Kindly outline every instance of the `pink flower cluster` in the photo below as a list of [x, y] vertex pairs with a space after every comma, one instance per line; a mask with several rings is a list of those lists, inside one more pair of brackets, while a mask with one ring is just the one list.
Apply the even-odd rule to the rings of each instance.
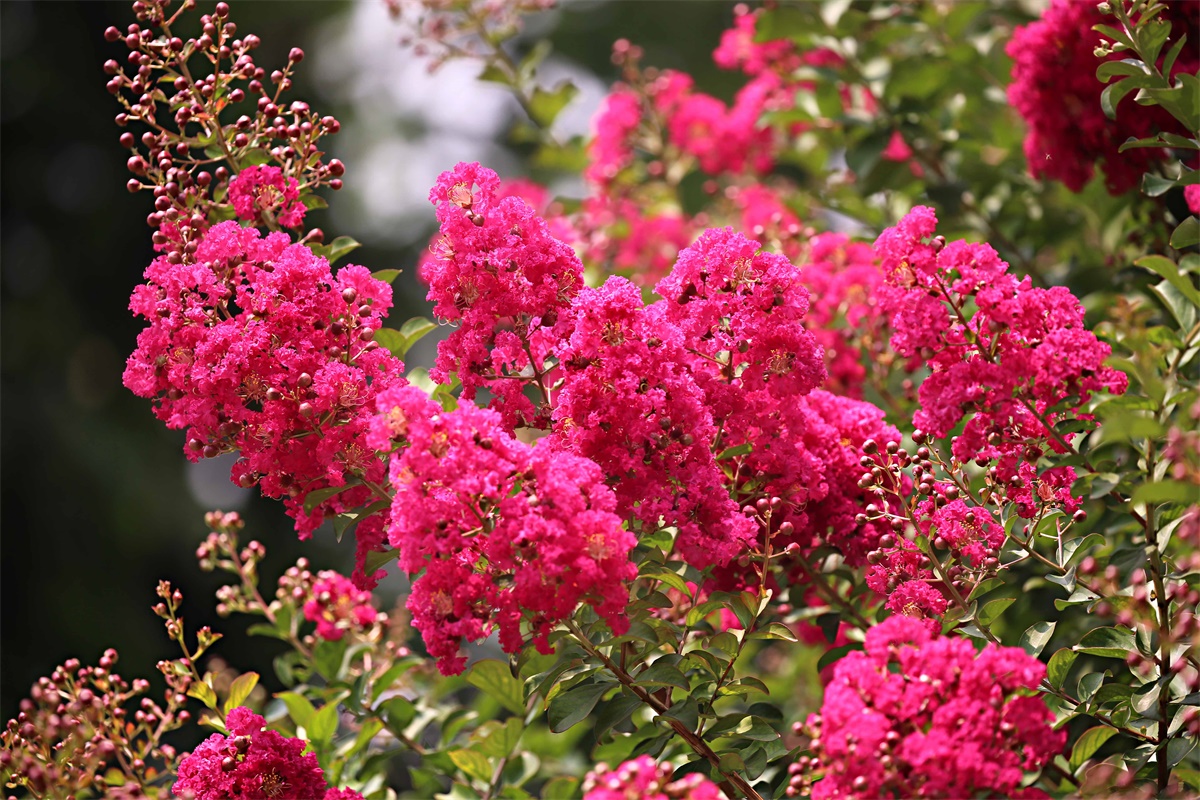
[[829, 376], [824, 387], [837, 394], [858, 398], [867, 375], [864, 362], [881, 360], [888, 336], [887, 321], [879, 304], [878, 291], [885, 279], [870, 245], [851, 241], [845, 234], [823, 233], [815, 236], [808, 242], [807, 256], [803, 263], [802, 279], [812, 298], [808, 316], [809, 328], [823, 349]]
[[172, 789], [175, 796], [191, 800], [275, 800], [279, 798], [320, 798], [324, 800], [363, 800], [358, 792], [329, 787], [315, 754], [305, 752], [305, 740], [289, 738], [265, 727], [265, 718], [240, 705], [229, 712], [225, 723], [230, 735], [214, 733], [180, 762], [177, 780]]
[[562, 383], [554, 407], [554, 437], [547, 443], [594, 460], [612, 480], [621, 515], [635, 519], [643, 530], [656, 530], [660, 519], [679, 528], [677, 546], [700, 565], [726, 561], [743, 550], [754, 532], [729, 495], [711, 448], [717, 430], [703, 393], [689, 368], [683, 332], [663, 320], [662, 305], [646, 307], [636, 286], [615, 276], [598, 289], [584, 289], [572, 309], [567, 339], [558, 350]]
[[[822, 348], [804, 325], [809, 299], [800, 271], [784, 257], [760, 251], [759, 244], [727, 228], [707, 231], [680, 253], [670, 272], [655, 288], [662, 298], [647, 306], [638, 287], [616, 276], [598, 289], [579, 288], [545, 263], [578, 267], [578, 261], [545, 257], [559, 248], [520, 197], [493, 198], [502, 191], [495, 174], [476, 165], [460, 165], [442, 177], [434, 194], [443, 223], [442, 246], [423, 267], [438, 314], [462, 324], [439, 348], [439, 365], [492, 364], [493, 407], [504, 413], [507, 427], [548, 419], [552, 434], [545, 445], [598, 463], [617, 497], [616, 511], [642, 531], [674, 526], [679, 553], [698, 567], [726, 563], [757, 546], [758, 524], [741, 511], [745, 501], [764, 496], [779, 496], [788, 507], [776, 517], [775, 527], [790, 520], [795, 541], [806, 548], [834, 541], [856, 562], [875, 545], [879, 532], [855, 522], [867, 500], [858, 482], [862, 443], [871, 436], [886, 443], [900, 437], [873, 405], [814, 391], [825, 377]], [[527, 235], [505, 239], [500, 259], [470, 238], [497, 227], [503, 237], [516, 227], [492, 218], [519, 219]], [[487, 286], [490, 293], [469, 304], [451, 302], [463, 286]], [[533, 264], [503, 273], [499, 284], [492, 263]], [[528, 387], [540, 392], [538, 408], [522, 392]], [[542, 275], [545, 280], [519, 283], [523, 275]], [[521, 192], [538, 202], [537, 192]]]
[[[155, 414], [171, 428], [188, 430], [185, 452], [192, 461], [236, 450], [241, 456], [232, 469], [233, 480], [243, 486], [259, 485], [265, 496], [282, 497], [302, 536], [308, 536], [327, 515], [362, 504], [371, 493], [363, 486], [350, 486], [363, 478], [377, 483], [385, 475], [385, 464], [363, 441], [377, 392], [401, 381], [402, 363], [372, 340], [392, 302], [390, 287], [359, 266], [346, 266], [334, 276], [327, 261], [280, 232], [265, 237], [230, 220], [214, 226], [190, 249], [157, 257], [145, 272], [146, 282], [134, 289], [131, 311], [149, 321], [125, 367], [124, 384], [137, 395], [157, 400]], [[313, 490], [347, 485], [352, 487], [306, 511], [305, 499]], [[370, 524], [360, 534], [369, 538]]]
[[[1117, 52], [1099, 60], [1094, 53], [1103, 36], [1091, 28], [1098, 24], [1116, 24], [1115, 19], [1099, 11], [1096, 3], [1073, 0], [1053, 0], [1039, 21], [1017, 28], [1005, 51], [1014, 60], [1008, 98], [1029, 126], [1023, 147], [1033, 177], [1056, 179], [1078, 193], [1092, 177], [1095, 163], [1102, 165], [1108, 190], [1117, 195], [1135, 187], [1143, 174], [1164, 158], [1164, 151], [1151, 148], [1133, 149], [1120, 154], [1118, 149], [1129, 137], [1144, 138], [1161, 131], [1184, 134], [1188, 133], [1163, 107], [1139, 107], [1129, 95], [1117, 105], [1115, 121], [1106, 118], [1099, 101], [1105, 86], [1096, 77], [1097, 67], [1105, 60], [1121, 60], [1127, 54]], [[1165, 54], [1183, 35], [1193, 45], [1200, 36], [1200, 18], [1191, 2], [1167, 3], [1163, 15], [1172, 24], [1171, 37], [1161, 51]], [[1200, 65], [1200, 54], [1188, 44], [1171, 68], [1171, 74], [1195, 74]]]
[[584, 783], [584, 800], [725, 800], [725, 796], [716, 784], [702, 775], [693, 773], [672, 781], [673, 767], [667, 763], [658, 764], [648, 755], [643, 755], [623, 763], [614, 770], [601, 763], [588, 774]]
[[318, 574], [309, 598], [304, 603], [303, 612], [306, 619], [317, 624], [316, 635], [328, 641], [339, 641], [349, 631], [365, 631], [375, 624], [379, 616], [371, 602], [371, 596], [369, 592], [358, 589], [354, 583], [335, 571], [325, 570]]
[[508, 426], [545, 426], [545, 409], [537, 407], [523, 394], [528, 384], [535, 383], [545, 392], [541, 376], [547, 358], [543, 326], [551, 326], [582, 285], [583, 266], [571, 247], [550, 235], [545, 221], [520, 196], [499, 196], [500, 182], [495, 173], [476, 164], [460, 163], [455, 169], [442, 174], [430, 194], [442, 230], [431, 255], [420, 266], [421, 277], [430, 285], [429, 297], [439, 318], [460, 323], [439, 352], [433, 378], [442, 382], [453, 371], [462, 383], [464, 399], [473, 399], [478, 389], [484, 386], [496, 396], [492, 406], [501, 411]]
[[444, 675], [461, 672], [467, 660], [458, 653], [461, 640], [478, 641], [498, 627], [503, 649], [517, 653], [531, 639], [542, 652], [550, 652], [547, 638], [553, 626], [572, 614], [579, 602], [588, 602], [619, 636], [629, 625], [622, 614], [629, 599], [625, 582], [637, 576], [628, 554], [636, 542], [614, 512], [615, 498], [599, 468], [590, 460], [542, 446], [532, 447], [514, 439], [496, 413], [466, 405], [446, 414], [414, 386], [398, 386], [380, 395], [371, 435], [372, 444], [381, 450], [397, 439], [408, 445], [391, 457], [389, 476], [394, 492], [387, 532], [390, 543], [399, 550], [401, 568], [416, 576], [407, 608]]
[[968, 639], [936, 637], [920, 622], [897, 615], [867, 631], [865, 651], [851, 653], [837, 663], [819, 715], [810, 716], [807, 724], [816, 734], [811, 746], [817, 762], [811, 796], [816, 800], [892, 796], [915, 797], [969, 797], [983, 794], [1011, 797], [1045, 796], [1040, 791], [1021, 787], [1026, 772], [1043, 768], [1065, 745], [1066, 732], [1052, 730], [1053, 715], [1034, 692], [1045, 674], [1045, 666], [1018, 648], [988, 645], [978, 654]]
[[890, 533], [879, 539], [880, 549], [876, 551], [879, 555], [871, 557], [872, 565], [866, 574], [866, 584], [876, 593], [887, 598], [886, 608], [897, 614], [922, 621], [932, 631], [939, 627], [937, 620], [947, 611], [948, 601], [939, 589], [935, 588], [936, 580], [931, 568], [931, 561], [911, 542]]
[[264, 166], [250, 166], [240, 171], [229, 181], [228, 198], [239, 218], [260, 226], [268, 224], [267, 219], [273, 219], [288, 228], [300, 228], [307, 209], [300, 200], [300, 193], [296, 179], [284, 175], [280, 167]]
[[886, 422], [883, 410], [868, 402], [842, 396], [821, 389], [795, 400], [804, 423], [797, 438], [815, 466], [809, 473], [809, 483], [788, 486], [799, 505], [794, 514], [781, 518], [792, 521], [793, 533], [781, 540], [781, 544], [796, 543], [806, 552], [825, 543], [836, 547], [850, 566], [858, 567], [866, 564], [866, 555], [876, 547], [889, 528], [885, 523], [861, 519], [863, 509], [871, 502], [880, 503], [858, 484], [863, 470], [861, 463], [866, 443], [871, 441], [883, 446], [901, 439], [899, 430]]
[[882, 311], [891, 317], [893, 349], [901, 356], [927, 365], [932, 373], [919, 388], [920, 407], [913, 420], [918, 429], [941, 439], [963, 422], [962, 433], [953, 440], [952, 452], [959, 461], [996, 461], [1003, 480], [1018, 481], [1018, 463], [1044, 445], [1063, 453], [1071, 435], [1060, 438], [1052, 426], [1068, 418], [1084, 418], [1078, 411], [1095, 392], [1123, 393], [1128, 382], [1124, 374], [1103, 364], [1112, 350], [1084, 326], [1084, 308], [1066, 287], [1034, 288], [1029, 278], [1017, 279], [989, 245], [958, 241], [950, 243], [934, 235], [937, 221], [932, 208], [918, 206], [878, 238], [875, 247], [888, 281], [879, 291]]

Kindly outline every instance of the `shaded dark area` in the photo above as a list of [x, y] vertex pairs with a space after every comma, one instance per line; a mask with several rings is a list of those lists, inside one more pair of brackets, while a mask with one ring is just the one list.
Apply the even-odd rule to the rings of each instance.
[[[180, 432], [168, 431], [151, 415], [149, 404], [121, 387], [123, 365], [141, 325], [126, 312], [128, 297], [150, 259], [149, 196], [126, 193], [125, 157], [113, 119], [119, 108], [104, 88], [103, 62], [128, 52], [102, 38], [108, 24], [124, 28], [133, 18], [125, 2], [50, 3], [4, 2], [0, 4], [0, 115], [3, 156], [0, 160], [0, 320], [2, 397], [0, 503], [0, 719], [10, 718], [36, 678], [71, 656], [92, 664], [110, 646], [120, 650], [122, 675], [155, 678], [155, 661], [177, 655], [151, 610], [157, 580], [169, 579], [185, 592], [188, 629], [210, 624], [228, 635], [215, 652], [239, 668], [270, 674], [271, 647], [243, 635], [246, 619], [219, 620], [213, 611], [216, 577], [199, 572], [192, 554], [205, 532], [202, 506], [190, 491]], [[731, 17], [732, 3], [568, 3], [554, 41], [557, 48], [610, 82], [616, 74], [608, 58], [613, 40], [624, 36], [646, 47], [646, 64], [686, 68], [716, 93], [731, 95], [740, 78], [716, 70], [708, 56]], [[351, 8], [346, 3], [287, 3], [233, 3], [240, 33], [257, 32], [264, 42], [255, 60], [268, 70], [283, 64], [292, 45], [312, 46], [322, 22]], [[269, 547], [264, 587], [269, 592], [278, 574], [302, 554], [319, 567], [347, 567], [351, 557], [348, 542], [338, 547], [330, 537], [299, 543], [279, 504], [253, 497], [242, 510], [250, 533]], [[353, 259], [368, 265], [413, 267], [417, 251], [367, 245]], [[422, 308], [420, 295], [398, 298], [395, 325]], [[293, 97], [312, 99], [301, 68]], [[346, 109], [321, 104], [321, 109], [354, 126]], [[419, 292], [409, 274], [396, 287]]]

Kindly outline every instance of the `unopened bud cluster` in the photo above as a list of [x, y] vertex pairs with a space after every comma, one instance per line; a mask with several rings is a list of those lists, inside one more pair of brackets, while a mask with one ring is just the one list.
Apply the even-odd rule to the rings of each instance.
[[[305, 102], [287, 102], [282, 97], [292, 86], [294, 68], [305, 57], [302, 49], [293, 47], [285, 67], [269, 72], [256, 64], [252, 54], [261, 41], [253, 34], [239, 36], [226, 3], [220, 1], [212, 13], [200, 16], [200, 34], [184, 37], [175, 33], [174, 26], [182, 13], [196, 6], [193, 0], [178, 5], [168, 0], [140, 0], [133, 5], [138, 20], [123, 31], [111, 26], [104, 34], [109, 41], [122, 42], [130, 50], [124, 64], [111, 59], [103, 66], [111, 77], [106, 86], [125, 109], [115, 118], [119, 127], [139, 129], [123, 131], [119, 143], [129, 149], [130, 191], [151, 190], [156, 201], [147, 222], [155, 230], [155, 246], [169, 253], [194, 252], [200, 235], [209, 225], [237, 214], [248, 219], [230, 182], [246, 169], [270, 170], [274, 181], [300, 196], [310, 196], [320, 185], [340, 189], [344, 167], [337, 159], [324, 163], [320, 140], [341, 128], [336, 118], [316, 115]], [[299, 226], [304, 214], [301, 206], [288, 217], [283, 194], [259, 190], [251, 202], [259, 222], [274, 229]], [[201, 73], [193, 72], [196, 64], [208, 62]]]
[[[119, 655], [111, 648], [104, 653], [96, 666], [83, 666], [77, 658], [66, 661], [49, 676], [40, 678], [20, 705], [19, 716], [9, 721], [0, 736], [0, 784], [26, 791], [32, 796], [63, 798], [98, 792], [105, 796], [136, 797], [173, 769], [176, 750], [162, 741], [164, 735], [189, 721], [190, 715], [182, 707], [187, 699], [182, 686], [170, 680], [161, 703], [148, 696], [149, 682], [140, 678], [129, 682], [113, 671]], [[125, 784], [118, 795], [112, 794], [118, 784]]]

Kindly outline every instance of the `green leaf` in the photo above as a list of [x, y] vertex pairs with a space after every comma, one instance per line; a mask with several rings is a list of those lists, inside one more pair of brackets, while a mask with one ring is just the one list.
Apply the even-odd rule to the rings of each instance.
[[329, 702], [316, 712], [311, 720], [311, 724], [306, 728], [311, 740], [316, 743], [328, 743], [336, 732], [338, 725], [338, 702]]
[[1112, 727], [1102, 725], [1091, 728], [1083, 733], [1076, 742], [1071, 754], [1069, 762], [1072, 772], [1076, 771], [1090, 758], [1111, 738], [1118, 732]]
[[394, 732], [403, 732], [416, 716], [417, 711], [413, 702], [402, 696], [397, 695], [390, 698], [382, 704], [382, 708], [384, 719], [388, 727]]
[[1133, 493], [1132, 499], [1133, 503], [1163, 503], [1170, 502], [1187, 503], [1194, 502], [1198, 496], [1195, 484], [1174, 480], [1167, 480], [1143, 484], [1137, 487]]
[[741, 755], [736, 752], [728, 752], [720, 755], [719, 760], [719, 769], [725, 773], [739, 772], [745, 768], [745, 764]]
[[564, 81], [553, 89], [548, 91], [536, 86], [530, 99], [528, 111], [534, 122], [543, 128], [549, 128], [562, 110], [578, 93], [578, 88], [569, 81]]
[[1150, 71], [1140, 59], [1129, 58], [1116, 61], [1105, 61], [1096, 69], [1096, 76], [1102, 83], [1108, 83], [1109, 79], [1116, 76], [1150, 76]]
[[381, 569], [385, 568], [398, 559], [398, 551], [389, 548], [381, 551], [372, 551], [368, 552], [364, 560], [364, 573], [368, 576]]
[[759, 717], [751, 716], [745, 718], [731, 731], [724, 735], [731, 736], [739, 736], [743, 738], [758, 741], [772, 741], [780, 738], [780, 734], [768, 723]]
[[1144, 173], [1141, 187], [1142, 193], [1149, 197], [1156, 197], [1160, 196], [1176, 186], [1176, 180], [1159, 176], [1152, 173]]
[[401, 676], [420, 663], [421, 659], [414, 657], [399, 659], [373, 682], [370, 697], [372, 704], [378, 701], [380, 696], [386, 691], [392, 688]]
[[277, 639], [284, 641], [290, 641], [290, 636], [286, 633], [279, 631], [274, 625], [263, 623], [260, 623], [248, 626], [247, 633], [252, 636], [264, 636]]
[[976, 618], [977, 623], [982, 626], [989, 626], [1011, 605], [1015, 602], [1015, 598], [1000, 598], [989, 602], [983, 605], [977, 613]]
[[1029, 655], [1036, 658], [1042, 651], [1052, 636], [1056, 626], [1056, 622], [1043, 620], [1032, 624], [1022, 635], [1018, 644]]
[[[1168, 282], [1164, 280], [1151, 288], [1151, 292], [1157, 296], [1169, 310], [1178, 323], [1181, 331], [1188, 331], [1195, 325], [1198, 309], [1181, 292]], [[1157, 402], [1162, 401], [1164, 389], [1156, 373], [1139, 372], [1138, 377], [1143, 386], [1143, 390]]]
[[1106, 542], [1106, 538], [1102, 535], [1097, 533], [1091, 533], [1084, 537], [1074, 537], [1063, 543], [1063, 566], [1069, 565], [1079, 556], [1085, 553], [1094, 546], [1102, 545]]
[[245, 152], [241, 159], [244, 166], [259, 166], [271, 163], [272, 157], [269, 151], [263, 148], [255, 148]]
[[561, 692], [550, 701], [547, 714], [550, 731], [557, 733], [567, 730], [588, 716], [592, 711], [602, 695], [614, 687], [614, 683], [587, 682]]
[[1200, 243], [1200, 218], [1194, 215], [1187, 218], [1177, 226], [1171, 236], [1170, 245], [1174, 248], [1180, 250]]
[[454, 765], [472, 778], [481, 782], [490, 783], [493, 771], [490, 760], [483, 754], [471, 749], [460, 749], [449, 751], [448, 755]]
[[752, 451], [752, 444], [748, 442], [724, 449], [717, 457], [718, 461], [724, 460], [748, 454]]
[[672, 686], [686, 690], [690, 689], [690, 685], [685, 675], [675, 666], [668, 661], [668, 657], [663, 657], [658, 660], [647, 669], [636, 676], [635, 681], [639, 686]]
[[1200, 306], [1200, 291], [1195, 286], [1189, 276], [1181, 271], [1180, 267], [1174, 262], [1166, 257], [1155, 255], [1150, 255], [1137, 259], [1134, 263], [1138, 266], [1153, 272], [1159, 275], [1168, 281], [1196, 306]]
[[331, 681], [340, 680], [347, 649], [349, 642], [344, 638], [336, 641], [320, 640], [313, 653], [313, 665], [322, 676]]
[[323, 197], [313, 194], [302, 197], [302, 203], [307, 210], [318, 210], [328, 208], [328, 203]]
[[519, 716], [513, 716], [503, 723], [493, 720], [489, 721], [483, 725], [472, 734], [472, 740], [479, 740], [478, 750], [486, 755], [496, 758], [505, 758], [512, 754], [517, 747], [525, 730], [523, 718]]
[[819, 29], [811, 16], [800, 7], [787, 5], [773, 7], [758, 17], [754, 41], [765, 42], [777, 39], [791, 39], [800, 38], [805, 40]]
[[1165, 75], [1170, 75], [1173, 66], [1184, 45], [1187, 40], [1186, 34], [1180, 36], [1164, 58], [1161, 71]]
[[227, 715], [232, 709], [242, 705], [259, 681], [259, 674], [255, 672], [248, 672], [238, 676], [232, 683], [223, 709]]
[[1073, 649], [1077, 652], [1100, 656], [1124, 659], [1128, 654], [1136, 649], [1135, 638], [1133, 632], [1125, 628], [1117, 627], [1099, 627], [1088, 632]]
[[326, 246], [328, 255], [327, 259], [331, 265], [361, 246], [359, 242], [348, 236], [339, 236]]
[[593, 734], [598, 741], [606, 732], [630, 718], [634, 711], [642, 706], [642, 700], [627, 691], [623, 692], [612, 699], [603, 703], [595, 717], [594, 729]]
[[1107, 85], [1101, 95], [1101, 107], [1105, 115], [1112, 120], [1116, 120], [1116, 110], [1120, 103], [1129, 93], [1138, 88], [1136, 80], [1126, 79]]
[[193, 681], [189, 687], [186, 694], [199, 700], [210, 709], [216, 710], [218, 703], [218, 699], [212, 688], [205, 681]]
[[1090, 700], [1108, 675], [1107, 671], [1100, 673], [1088, 673], [1080, 678], [1078, 690], [1078, 698], [1083, 704]]
[[1003, 585], [1004, 581], [1000, 578], [990, 578], [982, 581], [974, 587], [966, 599], [970, 601], [978, 598], [997, 587]]
[[686, 596], [691, 596], [691, 592], [688, 587], [685, 579], [676, 573], [658, 565], [654, 565], [642, 572], [641, 577], [657, 580], [681, 592]]
[[580, 783], [580, 779], [568, 776], [558, 776], [548, 781], [543, 788], [541, 794], [542, 800], [563, 800], [563, 798], [572, 798], [577, 796]]
[[304, 696], [296, 692], [283, 692], [275, 695], [276, 699], [282, 701], [287, 709], [289, 716], [295, 725], [308, 730], [317, 712], [312, 703]]
[[352, 487], [353, 483], [349, 483], [339, 486], [332, 486], [314, 490], [307, 493], [304, 500], [304, 508], [305, 512], [311, 514], [320, 504], [334, 496]]
[[1061, 648], [1052, 655], [1047, 665], [1047, 680], [1054, 689], [1061, 689], [1076, 659], [1078, 654], [1069, 648]]
[[672, 719], [677, 721], [689, 730], [695, 730], [699, 722], [699, 706], [695, 698], [689, 696], [685, 701], [674, 705], [667, 711], [660, 715], [659, 719]]
[[736, 681], [727, 684], [720, 689], [722, 695], [747, 695], [757, 693], [770, 694], [769, 690], [765, 683], [759, 679], [752, 676], [746, 676]]
[[512, 675], [508, 664], [495, 659], [488, 659], [477, 662], [471, 669], [466, 678], [468, 682], [499, 702], [504, 707], [515, 714], [524, 715], [526, 708], [522, 681]]
[[402, 357], [423, 337], [438, 327], [436, 323], [424, 317], [414, 317], [407, 320], [401, 327], [399, 332], [403, 338], [403, 348], [400, 356]]
[[826, 667], [838, 661], [850, 652], [863, 649], [861, 644], [853, 643], [830, 649], [821, 655], [817, 665], [817, 672], [819, 673], [824, 671]]
[[918, 58], [896, 59], [892, 65], [892, 70], [885, 89], [884, 95], [886, 99], [894, 101], [904, 98], [922, 100], [932, 97], [954, 78], [954, 71], [947, 68], [948, 64], [933, 58]]
[[798, 641], [798, 639], [791, 629], [779, 622], [770, 622], [767, 627], [754, 633], [751, 638], [760, 639], [782, 640], [794, 643]]
[[404, 271], [402, 269], [385, 269], [372, 272], [371, 274], [374, 279], [381, 281], [385, 283], [392, 284], [397, 277]]
[[375, 333], [374, 340], [377, 344], [385, 348], [398, 358], [402, 358], [407, 349], [403, 335], [397, 329], [386, 327], [380, 327]]
[[1146, 717], [1151, 709], [1157, 704], [1163, 684], [1161, 680], [1146, 684], [1134, 691], [1131, 698], [1134, 711]]
[[1187, 738], [1176, 738], [1172, 739], [1167, 742], [1165, 754], [1160, 754], [1160, 758], [1165, 758], [1168, 769], [1173, 770], [1191, 751], [1196, 745], [1197, 740], [1194, 736]]

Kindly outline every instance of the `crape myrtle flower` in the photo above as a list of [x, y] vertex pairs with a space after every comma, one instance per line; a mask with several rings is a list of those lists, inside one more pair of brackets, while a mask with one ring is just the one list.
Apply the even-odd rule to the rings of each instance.
[[447, 413], [414, 386], [397, 386], [378, 397], [373, 439], [402, 437], [408, 445], [391, 456], [389, 474], [394, 493], [387, 529], [388, 542], [399, 551], [400, 568], [416, 576], [407, 608], [443, 674], [458, 674], [467, 662], [458, 652], [462, 640], [479, 641], [497, 628], [503, 650], [516, 653], [531, 639], [542, 653], [552, 652], [547, 639], [554, 625], [569, 617], [580, 602], [588, 602], [618, 636], [627, 629], [628, 581], [637, 576], [629, 555], [635, 541], [614, 512], [616, 500], [599, 467], [589, 459], [543, 446], [531, 446], [513, 438], [496, 412], [467, 405]]
[[1052, 729], [1054, 715], [1034, 692], [1045, 674], [1045, 666], [1019, 648], [989, 644], [978, 653], [969, 639], [936, 636], [922, 621], [896, 615], [867, 631], [864, 651], [851, 652], [836, 664], [819, 714], [810, 716], [806, 726], [814, 738], [809, 748], [815, 755], [794, 772], [790, 794], [807, 782], [815, 799], [890, 796], [921, 797], [975, 797], [983, 794], [1010, 797], [1045, 797], [1043, 792], [1021, 786], [1026, 772], [1039, 770], [1063, 749], [1067, 732]]

